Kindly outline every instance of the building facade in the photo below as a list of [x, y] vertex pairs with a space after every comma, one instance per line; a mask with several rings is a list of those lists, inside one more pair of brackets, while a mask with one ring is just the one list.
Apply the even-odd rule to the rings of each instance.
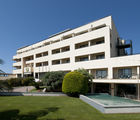
[[[21, 48], [17, 50], [17, 54], [13, 58], [14, 62], [13, 65], [16, 69], [13, 70], [13, 74], [16, 74], [17, 77], [32, 76], [38, 79], [41, 74], [50, 71], [72, 71], [79, 68], [83, 68], [88, 70], [94, 76], [93, 83], [94, 83], [91, 90], [92, 92], [99, 91], [101, 87], [103, 92], [107, 88], [111, 95], [117, 94], [118, 89], [120, 89], [121, 84], [130, 85], [134, 85], [136, 95], [139, 99], [139, 88], [140, 76], [139, 78], [140, 72], [140, 54], [133, 55], [132, 46], [132, 42], [124, 40], [120, 38], [113, 21], [111, 16], [107, 17], [103, 18], [74, 29], [69, 29], [51, 36], [47, 39], [37, 43]], [[130, 49], [130, 52], [127, 50]]]

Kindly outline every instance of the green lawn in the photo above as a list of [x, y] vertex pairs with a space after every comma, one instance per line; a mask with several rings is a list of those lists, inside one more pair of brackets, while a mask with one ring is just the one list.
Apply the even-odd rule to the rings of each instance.
[[63, 96], [59, 97], [53, 97], [25, 96], [13, 96], [11, 97], [0, 97], [0, 120], [140, 120], [140, 114], [103, 114], [98, 111], [92, 107], [85, 103], [80, 100], [81, 99]]

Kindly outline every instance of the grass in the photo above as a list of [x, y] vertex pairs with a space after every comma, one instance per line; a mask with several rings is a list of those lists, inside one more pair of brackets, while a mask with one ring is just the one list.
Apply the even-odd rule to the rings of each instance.
[[140, 120], [140, 114], [103, 114], [98, 111], [92, 107], [77, 98], [68, 97], [64, 96], [58, 97], [50, 97], [44, 96], [46, 97], [38, 96], [14, 96], [10, 97], [0, 97], [0, 120]]
[[[30, 92], [37, 92], [39, 91], [35, 88], [29, 91]], [[41, 91], [42, 91], [42, 90], [41, 89]]]
[[45, 87], [46, 89], [46, 86], [40, 86], [40, 88], [38, 89], [35, 88], [29, 91], [30, 92], [42, 92]]

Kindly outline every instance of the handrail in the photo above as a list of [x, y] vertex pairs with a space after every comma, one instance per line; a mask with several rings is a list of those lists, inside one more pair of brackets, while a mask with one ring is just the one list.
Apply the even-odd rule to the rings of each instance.
[[128, 75], [122, 74], [116, 74], [112, 77], [115, 79], [139, 79], [140, 77], [140, 75], [135, 73], [131, 73], [133, 74], [126, 74]]

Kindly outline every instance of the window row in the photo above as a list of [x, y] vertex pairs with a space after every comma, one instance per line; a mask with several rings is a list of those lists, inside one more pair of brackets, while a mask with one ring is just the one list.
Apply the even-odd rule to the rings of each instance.
[[101, 44], [105, 42], [104, 37], [100, 37], [102, 38], [92, 39], [92, 40], [79, 43], [75, 44], [75, 49], [78, 49], [90, 46]]
[[[102, 38], [93, 39], [85, 42], [80, 42], [82, 43], [75, 44], [75, 49], [78, 49], [86, 47], [95, 45], [104, 43], [105, 42], [104, 37], [100, 37]], [[59, 48], [52, 50], [52, 54], [57, 54], [58, 53], [70, 51], [70, 46], [64, 46], [66, 47]], [[48, 51], [47, 51], [40, 53], [36, 54], [36, 58], [45, 57], [43, 56], [48, 56]], [[33, 56], [30, 56], [25, 58], [26, 60], [25, 61], [33, 60]]]
[[[49, 45], [54, 43], [59, 42], [62, 40], [65, 40], [71, 38], [75, 36], [78, 36], [86, 33], [89, 32], [96, 30], [101, 28], [106, 27], [106, 24], [104, 24], [94, 27], [90, 26], [92, 27], [88, 29], [77, 33], [73, 33], [62, 37], [62, 38], [52, 41], [43, 43], [42, 45], [32, 48], [28, 50], [26, 50], [22, 52], [17, 52], [17, 54], [19, 54], [30, 51], [36, 49]], [[22, 48], [21, 47], [21, 49], [22, 49]], [[19, 48], [19, 50], [20, 50], [20, 49]]]
[[[69, 63], [70, 63], [70, 58], [66, 58], [64, 59], [60, 59], [54, 60], [52, 61], [52, 65], [62, 64]], [[48, 61], [44, 62], [42, 62], [36, 63], [36, 67], [47, 66], [48, 66]]]
[[[85, 55], [75, 57], [75, 62], [86, 61], [93, 60], [104, 59], [105, 58], [105, 54], [103, 53], [99, 53], [95, 54]], [[62, 59], [52, 60], [52, 65], [62, 64], [69, 63], [70, 63], [70, 58], [66, 58]], [[41, 63], [36, 63], [36, 67], [44, 66], [48, 66], [48, 62], [39, 62]]]
[[104, 53], [99, 53], [87, 55], [84, 55], [75, 57], [75, 62], [86, 61], [93, 60], [104, 59], [105, 57], [105, 53], [103, 52]]
[[36, 58], [43, 57], [48, 55], [48, 51], [45, 52], [36, 54]]

